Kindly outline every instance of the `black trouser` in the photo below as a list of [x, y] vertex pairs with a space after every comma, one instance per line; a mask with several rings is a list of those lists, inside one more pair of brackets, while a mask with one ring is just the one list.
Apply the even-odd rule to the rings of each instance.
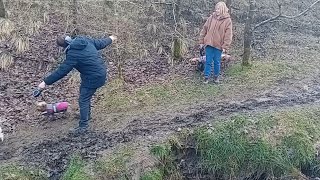
[[94, 88], [89, 88], [81, 87], [80, 88], [79, 106], [80, 108], [80, 116], [79, 127], [87, 127], [90, 119], [91, 119], [91, 101], [92, 97], [96, 91], [98, 89]]

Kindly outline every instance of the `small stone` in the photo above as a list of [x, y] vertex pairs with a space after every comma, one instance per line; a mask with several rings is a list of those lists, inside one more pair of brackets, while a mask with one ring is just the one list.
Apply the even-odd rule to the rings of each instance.
[[273, 97], [280, 98], [286, 98], [288, 96], [281, 94], [274, 94]]
[[177, 130], [178, 132], [182, 132], [180, 131], [183, 129], [179, 128]]
[[309, 91], [309, 86], [308, 85], [304, 85], [303, 88], [304, 91]]
[[272, 100], [271, 98], [257, 98], [255, 99], [257, 103], [261, 103], [273, 101]]

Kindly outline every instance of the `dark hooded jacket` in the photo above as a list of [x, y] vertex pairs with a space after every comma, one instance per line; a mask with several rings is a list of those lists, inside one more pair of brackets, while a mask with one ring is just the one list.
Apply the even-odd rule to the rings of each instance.
[[43, 80], [47, 84], [45, 85], [50, 85], [59, 80], [68, 74], [73, 68], [77, 69], [80, 73], [81, 79], [81, 87], [90, 88], [98, 88], [104, 85], [106, 81], [106, 77], [107, 73], [106, 70], [106, 66], [100, 55], [99, 50], [103, 49], [112, 43], [111, 38], [99, 39], [92, 39], [85, 37], [76, 37], [69, 45], [66, 50], [66, 59], [60, 66], [57, 70]]

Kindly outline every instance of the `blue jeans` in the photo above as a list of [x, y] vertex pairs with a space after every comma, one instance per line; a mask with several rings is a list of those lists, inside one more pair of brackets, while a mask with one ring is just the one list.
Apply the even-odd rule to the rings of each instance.
[[94, 88], [87, 88], [81, 87], [80, 88], [79, 106], [80, 108], [80, 116], [79, 127], [88, 127], [88, 123], [91, 118], [91, 101], [92, 97], [96, 91], [98, 89]]
[[212, 68], [212, 63], [214, 60], [214, 76], [217, 77], [220, 75], [220, 66], [222, 51], [218, 49], [211, 46], [206, 46], [205, 50], [206, 52], [206, 59], [205, 68], [204, 72], [205, 78], [209, 78], [211, 74]]

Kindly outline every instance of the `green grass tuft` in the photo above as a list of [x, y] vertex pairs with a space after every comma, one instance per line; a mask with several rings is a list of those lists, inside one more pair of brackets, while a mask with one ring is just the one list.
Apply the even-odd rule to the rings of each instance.
[[164, 179], [163, 172], [159, 169], [155, 169], [150, 171], [149, 171], [144, 174], [140, 179], [143, 180], [162, 180]]
[[41, 171], [36, 169], [31, 169], [29, 168], [27, 169], [19, 166], [11, 165], [10, 166], [0, 167], [0, 179], [3, 180], [43, 180], [47, 179], [44, 173], [44, 172]]
[[197, 147], [200, 151], [203, 166], [210, 171], [223, 171], [227, 174], [238, 174], [240, 170], [244, 167], [246, 160], [247, 156], [247, 147], [250, 146], [248, 138], [246, 136], [241, 130], [247, 122], [244, 118], [235, 118], [233, 122], [227, 123], [223, 123], [212, 132], [206, 129], [202, 129], [196, 132]]
[[149, 178], [150, 180], [154, 179], [156, 180], [160, 178], [165, 179], [173, 179], [177, 180], [181, 179], [181, 175], [176, 166], [174, 163], [174, 156], [172, 150], [172, 145], [168, 143], [165, 144], [153, 146], [150, 151], [153, 156], [158, 160], [158, 163], [157, 168], [152, 171], [150, 171], [143, 175], [144, 178], [147, 179]]
[[294, 174], [297, 170], [300, 170], [314, 160], [316, 152], [314, 145], [319, 139], [318, 135], [320, 131], [318, 127], [320, 125], [318, 116], [320, 111], [316, 108], [307, 108], [298, 110], [288, 111], [281, 112], [273, 115], [263, 114], [254, 118], [236, 117], [227, 122], [218, 123], [214, 130], [200, 129], [195, 134], [195, 138], [202, 162], [202, 167], [212, 172], [218, 172], [230, 178], [237, 178], [244, 174], [248, 175], [248, 177], [256, 177], [265, 176], [270, 177], [279, 177], [286, 174]]
[[64, 174], [62, 178], [62, 180], [89, 180], [91, 179], [89, 175], [85, 172], [85, 162], [78, 156], [74, 156], [71, 160], [69, 165]]
[[248, 166], [246, 171], [250, 174], [256, 176], [256, 177], [260, 177], [264, 174], [266, 174], [272, 177], [273, 176], [279, 176], [284, 173], [289, 172], [292, 167], [291, 166], [288, 162], [287, 158], [282, 156], [281, 151], [279, 151], [266, 141], [262, 139], [258, 139], [258, 140], [251, 142], [249, 146], [247, 148], [247, 160], [244, 160], [250, 162], [249, 166]]
[[150, 151], [151, 151], [152, 155], [153, 155], [161, 161], [166, 161], [166, 160], [171, 154], [171, 147], [169, 145], [165, 144], [163, 145], [156, 145], [152, 147]]
[[99, 180], [100, 179], [109, 179], [124, 180], [129, 179], [129, 174], [127, 164], [132, 155], [132, 152], [126, 150], [118, 153], [107, 159], [99, 160], [101, 161], [96, 162], [95, 169], [96, 174]]
[[305, 132], [298, 131], [288, 136], [284, 137], [283, 141], [284, 151], [287, 155], [290, 160], [291, 164], [296, 167], [300, 167], [309, 163], [310, 162], [314, 159], [316, 150], [315, 149], [312, 141], [309, 135]]

